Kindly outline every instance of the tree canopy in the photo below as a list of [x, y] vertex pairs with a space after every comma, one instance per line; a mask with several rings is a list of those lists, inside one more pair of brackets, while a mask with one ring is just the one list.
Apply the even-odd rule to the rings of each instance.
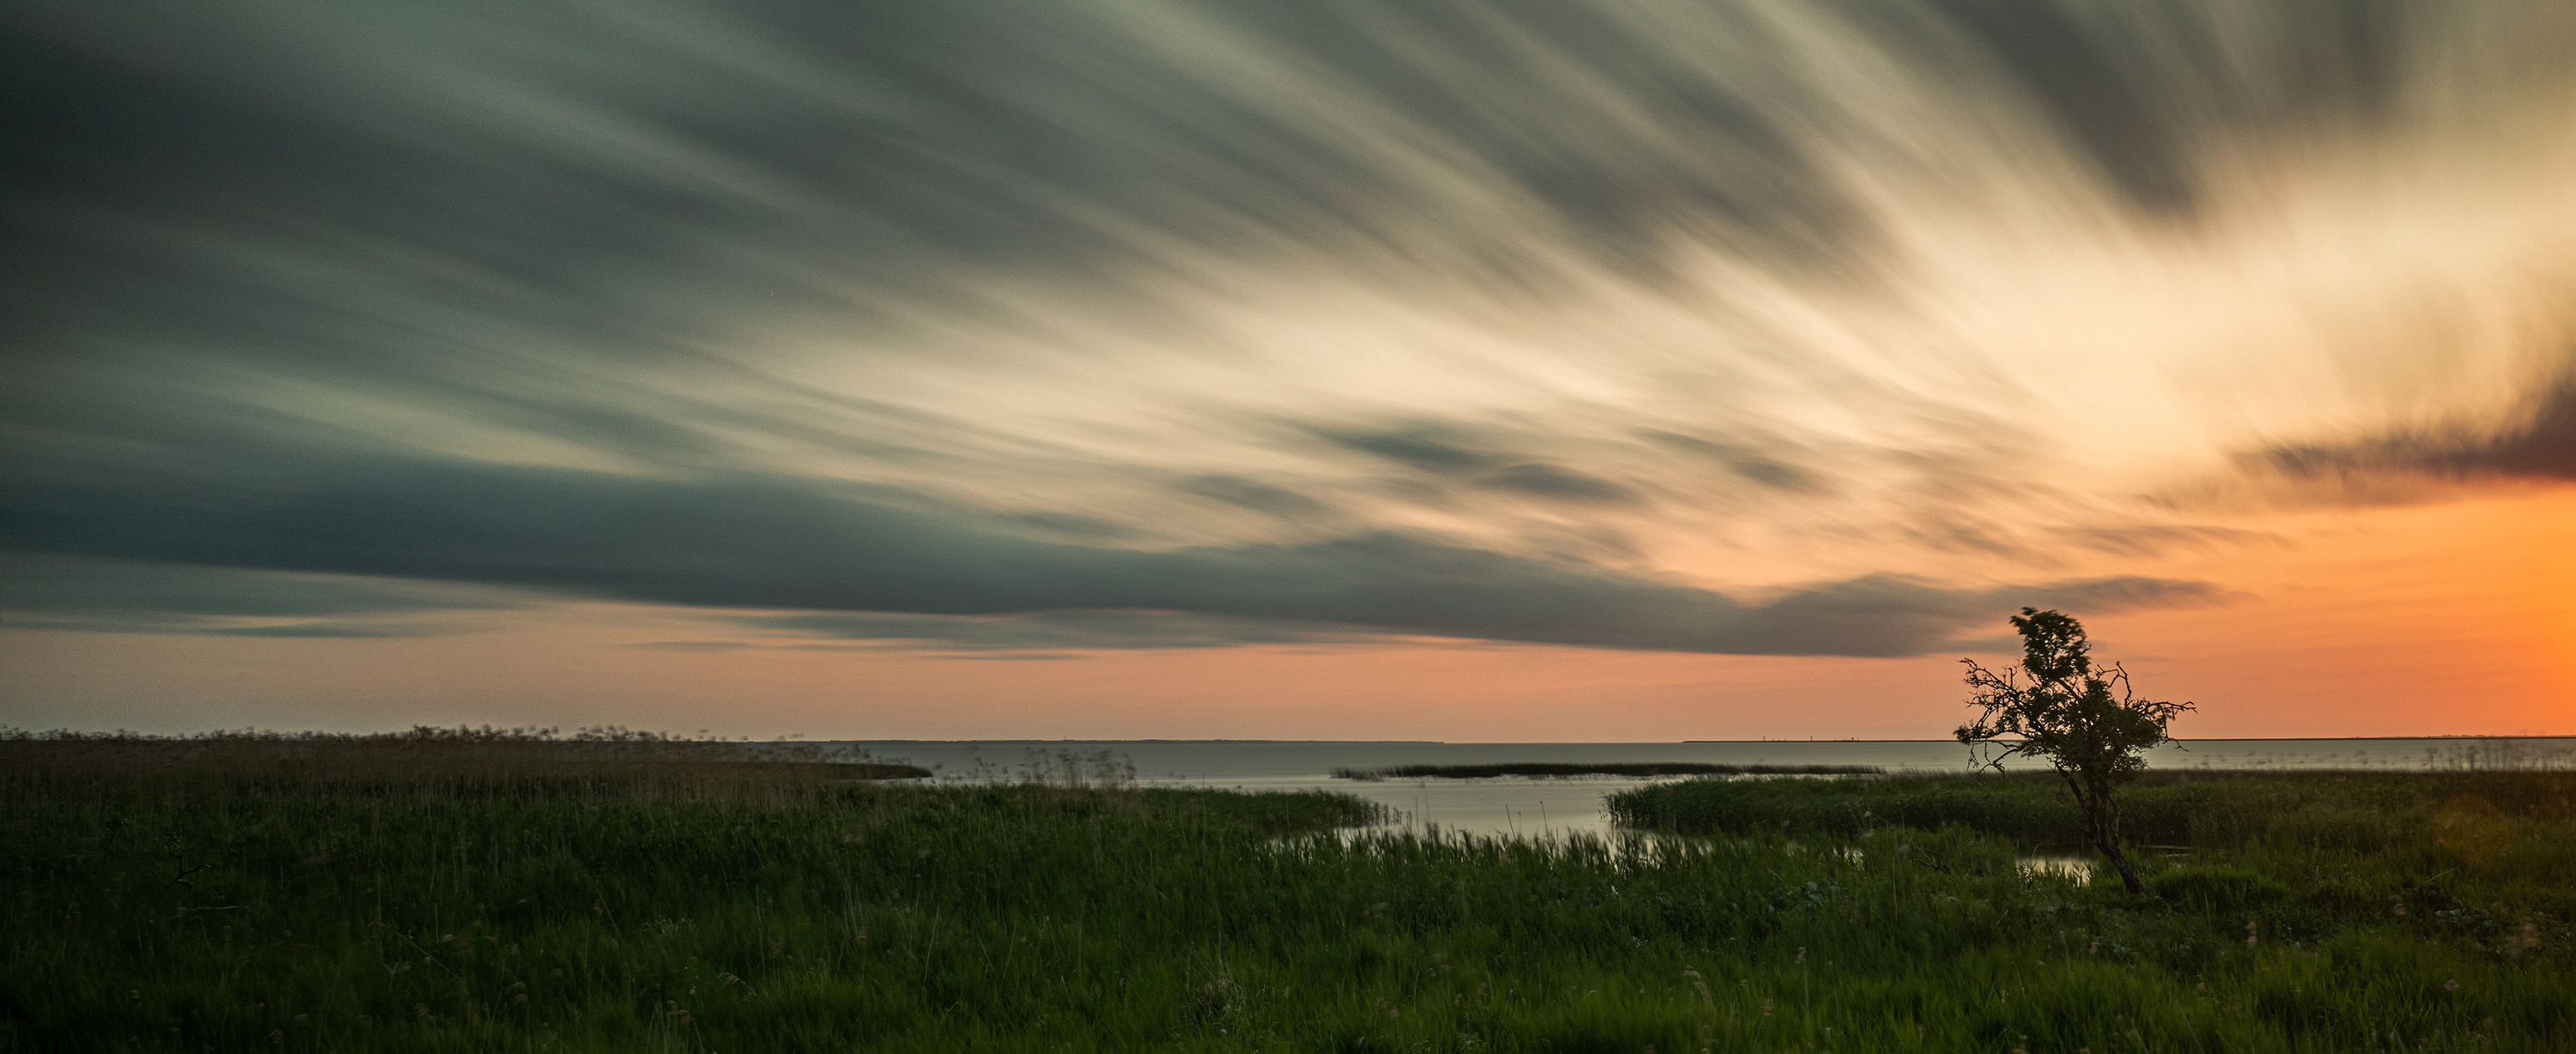
[[2087, 834], [2116, 867], [2132, 893], [2144, 889], [2119, 845], [2115, 789], [2145, 769], [2143, 750], [2171, 740], [2168, 730], [2172, 720], [2195, 705], [2136, 698], [2127, 671], [2117, 663], [2098, 665], [2093, 661], [2083, 625], [2071, 615], [2026, 607], [2009, 620], [2023, 640], [2025, 654], [2018, 670], [1991, 671], [1969, 658], [1966, 680], [1973, 693], [1967, 704], [1980, 709], [1979, 717], [1955, 731], [1981, 764], [2000, 770], [2007, 759], [2020, 755], [2046, 760], [2065, 782], [2082, 815]]

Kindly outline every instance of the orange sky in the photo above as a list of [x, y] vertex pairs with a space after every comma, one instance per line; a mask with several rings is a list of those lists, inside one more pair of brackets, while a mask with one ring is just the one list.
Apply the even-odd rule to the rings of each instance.
[[[599, 604], [561, 604], [520, 611], [454, 634], [356, 641], [33, 632], [0, 635], [0, 696], [83, 700], [77, 709], [18, 707], [15, 723], [178, 731], [234, 726], [371, 730], [407, 722], [577, 726], [604, 723], [729, 735], [873, 738], [1325, 738], [1472, 741], [1669, 741], [1685, 739], [1942, 737], [1963, 715], [1956, 656], [1878, 659], [1717, 656], [1494, 644], [1255, 647], [1096, 652], [1060, 659], [939, 658], [888, 649], [667, 651], [620, 647], [668, 639], [684, 611]], [[2576, 733], [2576, 554], [2576, 490], [2560, 487], [2421, 506], [2310, 513], [2275, 524], [2299, 542], [2251, 547], [2159, 570], [2212, 578], [2247, 594], [2221, 606], [2089, 618], [2098, 655], [2124, 659], [2146, 694], [2201, 703], [2175, 730], [2187, 738]]]

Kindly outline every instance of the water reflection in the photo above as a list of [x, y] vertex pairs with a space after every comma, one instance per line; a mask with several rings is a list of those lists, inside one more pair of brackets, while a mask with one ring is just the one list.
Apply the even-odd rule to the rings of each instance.
[[2096, 862], [2090, 858], [2077, 856], [2025, 856], [2017, 860], [2017, 867], [2023, 874], [2038, 877], [2054, 877], [2068, 879], [2080, 884], [2088, 882], [2096, 866]]
[[[1543, 834], [1487, 832], [1450, 828], [1437, 824], [1390, 823], [1372, 826], [1294, 835], [1279, 839], [1281, 845], [1296, 845], [1318, 839], [1346, 846], [1366, 846], [1375, 841], [1410, 837], [1449, 842], [1472, 841], [1490, 838], [1517, 841], [1548, 852], [1577, 854], [1634, 865], [1649, 865], [1671, 853], [1702, 851], [1723, 840], [1709, 836], [1611, 827], [1558, 831]], [[2099, 867], [2107, 866], [2087, 855], [2040, 854], [2015, 857], [2014, 868], [2024, 879], [2088, 884]], [[1848, 844], [1825, 838], [1816, 842], [1786, 841], [1779, 848], [1792, 855], [1815, 851], [1836, 856], [1856, 867], [1865, 865], [1874, 853], [1888, 852], [1888, 844]], [[1895, 853], [1912, 851], [1909, 844]]]
[[1231, 785], [1246, 790], [1328, 790], [1354, 795], [1387, 808], [1387, 821], [1369, 829], [1378, 832], [1522, 837], [1540, 839], [1576, 836], [1609, 837], [1618, 833], [1601, 806], [1608, 794], [1640, 786], [1650, 780], [1624, 777], [1545, 779], [1511, 778], [1322, 783], [1291, 778], [1241, 781]]

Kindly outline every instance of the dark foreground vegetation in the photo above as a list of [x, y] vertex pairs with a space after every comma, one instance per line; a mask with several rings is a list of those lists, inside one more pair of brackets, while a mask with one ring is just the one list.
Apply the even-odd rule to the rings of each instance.
[[[364, 779], [327, 765], [290, 777], [141, 762], [48, 764], [44, 744], [17, 739], [0, 767], [0, 1050], [800, 1051], [804, 1050], [1721, 1051], [2153, 1051], [2556, 1050], [2576, 1031], [2568, 777], [2530, 773], [2419, 787], [2405, 778], [2230, 780], [2153, 785], [2239, 819], [2181, 822], [2181, 859], [2142, 852], [2156, 896], [2025, 869], [2007, 817], [2045, 811], [2018, 781], [1700, 781], [1660, 790], [1670, 825], [1734, 833], [1562, 844], [1330, 834], [1373, 813], [1346, 796], [1018, 786], [901, 786], [831, 777], [813, 769], [665, 771], [648, 758], [567, 777], [481, 770], [470, 743], [449, 745], [451, 764]], [[1947, 794], [1960, 815], [1921, 813], [1895, 827], [1877, 806]]]
[[1648, 777], [1690, 775], [1851, 775], [1884, 773], [1883, 767], [1860, 765], [1738, 765], [1686, 762], [1630, 762], [1572, 763], [1515, 762], [1511, 763], [1395, 766], [1369, 769], [1335, 768], [1331, 774], [1336, 778], [1376, 782], [1384, 779], [1621, 776]]

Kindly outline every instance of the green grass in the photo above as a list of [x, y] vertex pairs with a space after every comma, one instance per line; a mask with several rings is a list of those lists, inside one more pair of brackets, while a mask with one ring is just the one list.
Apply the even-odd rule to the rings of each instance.
[[[2542, 822], [2564, 822], [2575, 815], [2576, 771], [2545, 770], [2402, 773], [2315, 772], [2292, 775], [2231, 773], [2149, 773], [2120, 792], [2122, 834], [2128, 842], [2218, 848], [2261, 842], [2304, 842], [2318, 848], [2373, 853], [2429, 844], [2431, 818], [2447, 806]], [[1688, 833], [1756, 832], [1852, 835], [1887, 826], [1938, 827], [1949, 823], [2012, 838], [2027, 847], [2078, 847], [2086, 844], [2078, 816], [2060, 782], [2050, 773], [1895, 777], [1857, 780], [1674, 781], [1618, 792], [1605, 803], [1615, 821], [1642, 829]]]
[[1882, 767], [1858, 765], [1735, 765], [1689, 762], [1639, 762], [1561, 763], [1524, 762], [1512, 763], [1396, 766], [1370, 769], [1334, 768], [1332, 777], [1360, 781], [1421, 778], [1487, 778], [1507, 776], [1534, 777], [1724, 775], [1848, 775], [1884, 773]]
[[[774, 773], [661, 775], [648, 763], [573, 779], [279, 779], [206, 768], [30, 765], [25, 753], [0, 772], [0, 1050], [772, 1051], [777, 1050], [1736, 1051], [1759, 1050], [2543, 1050], [2576, 1031], [2565, 814], [2500, 805], [2493, 813], [2389, 790], [2371, 853], [2262, 835], [2155, 866], [2158, 899], [2026, 872], [2011, 838], [1954, 825], [1555, 843], [1328, 833], [1372, 814], [1347, 796], [1047, 787], [898, 787]], [[1880, 781], [1710, 781], [1711, 785], [1782, 788]]]

